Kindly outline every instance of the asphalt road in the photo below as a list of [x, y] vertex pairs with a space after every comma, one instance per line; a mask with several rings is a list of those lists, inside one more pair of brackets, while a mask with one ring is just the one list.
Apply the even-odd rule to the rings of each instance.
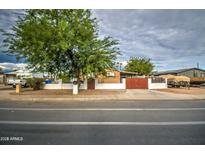
[[205, 100], [199, 100], [197, 101], [124, 101], [118, 102], [114, 101], [98, 102], [34, 102], [0, 102], [0, 144], [78, 144], [107, 144], [161, 144], [205, 144]]

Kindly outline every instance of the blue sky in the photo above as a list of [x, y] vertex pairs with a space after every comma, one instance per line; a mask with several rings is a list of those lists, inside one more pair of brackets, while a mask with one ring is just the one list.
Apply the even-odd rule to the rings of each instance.
[[[109, 35], [120, 41], [119, 47], [123, 55], [119, 57], [119, 61], [126, 62], [130, 56], [145, 57], [150, 58], [155, 65], [157, 70], [177, 69], [180, 68], [196, 67], [196, 63], [199, 62], [201, 68], [205, 68], [205, 10], [92, 10], [94, 16], [96, 16], [99, 21], [99, 33], [101, 37]], [[16, 17], [23, 10], [0, 10], [0, 28], [8, 29], [15, 23]], [[7, 62], [16, 62], [14, 57], [5, 55], [2, 51], [4, 49], [0, 49], [0, 63]], [[3, 40], [2, 36], [0, 36], [0, 42]]]

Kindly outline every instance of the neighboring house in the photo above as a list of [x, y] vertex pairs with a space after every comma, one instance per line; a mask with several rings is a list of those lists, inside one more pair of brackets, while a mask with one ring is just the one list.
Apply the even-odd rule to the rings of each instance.
[[13, 73], [16, 73], [16, 76], [20, 78], [32, 78], [32, 74], [29, 70], [25, 70], [21, 69], [23, 70], [18, 70]]
[[170, 70], [171, 71], [158, 72], [153, 75], [157, 75], [156, 76], [162, 75], [166, 75], [168, 74], [180, 76], [186, 76], [191, 78], [196, 77], [205, 77], [205, 70], [197, 68], [188, 68], [186, 69]]
[[22, 78], [42, 78], [47, 77], [47, 74], [43, 73], [36, 73], [38, 72], [34, 73], [30, 70], [18, 70], [14, 73], [16, 73], [17, 77]]
[[198, 84], [205, 83], [205, 70], [197, 68], [186, 68], [188, 69], [184, 69], [174, 70], [168, 71], [155, 73], [154, 75], [158, 76], [163, 75], [167, 75], [169, 74], [179, 76], [186, 76], [190, 78], [190, 83], [193, 84]]
[[0, 84], [4, 83], [3, 82], [4, 77], [3, 74], [3, 67], [0, 66]]
[[3, 72], [0, 72], [0, 84], [3, 84], [4, 82], [4, 76]]
[[16, 73], [14, 72], [7, 72], [9, 73], [4, 73], [4, 82], [3, 80], [4, 84], [8, 85], [6, 84], [12, 84], [13, 82], [17, 77]]
[[122, 83], [122, 79], [124, 78], [137, 76], [137, 73], [134, 72], [120, 71], [112, 69], [108, 69], [110, 70], [107, 70], [107, 72], [106, 76], [100, 76], [97, 78], [99, 83]]
[[[31, 78], [43, 78], [47, 76], [46, 74], [40, 73], [32, 73], [31, 71], [27, 70], [23, 70], [19, 69], [21, 70], [13, 70], [15, 71], [9, 70], [5, 71], [3, 75], [3, 83], [6, 84], [11, 84], [9, 85], [13, 84], [14, 80], [16, 80], [18, 78], [22, 79]], [[0, 79], [1, 81], [1, 77]]]

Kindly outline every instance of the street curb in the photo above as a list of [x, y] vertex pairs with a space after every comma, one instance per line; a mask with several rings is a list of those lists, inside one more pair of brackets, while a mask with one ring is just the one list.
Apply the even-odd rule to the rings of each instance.
[[2, 99], [0, 98], [1, 101], [30, 101], [34, 102], [45, 101], [82, 101], [80, 102], [89, 101], [153, 101], [151, 100], [155, 101], [159, 100], [161, 101], [165, 100], [163, 101], [185, 100], [189, 101], [190, 100], [205, 100], [205, 98], [176, 98], [178, 99], [174, 98], [148, 98], [150, 99], [146, 98], [147, 99], [143, 98], [35, 98], [29, 97], [31, 98], [6, 98], [8, 99], [4, 98]]

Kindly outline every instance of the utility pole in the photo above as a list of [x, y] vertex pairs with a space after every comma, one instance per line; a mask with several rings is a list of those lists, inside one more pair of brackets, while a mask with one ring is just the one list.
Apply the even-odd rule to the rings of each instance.
[[197, 68], [199, 68], [199, 63], [197, 61]]
[[122, 63], [118, 64], [120, 65], [120, 72], [122, 69]]
[[122, 63], [121, 62], [117, 62], [118, 67], [121, 72], [122, 69]]

